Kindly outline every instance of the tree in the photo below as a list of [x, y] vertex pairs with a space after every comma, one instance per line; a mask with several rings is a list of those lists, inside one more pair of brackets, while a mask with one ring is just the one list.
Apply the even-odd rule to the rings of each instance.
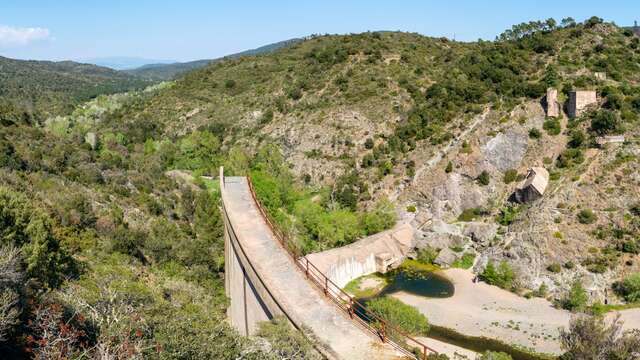
[[11, 246], [0, 247], [0, 343], [8, 339], [8, 335], [14, 326], [18, 324], [21, 310], [20, 307], [19, 295], [23, 277], [20, 267], [19, 249]]
[[0, 245], [17, 247], [21, 252], [21, 259], [24, 265], [28, 277], [38, 279], [47, 285], [54, 286], [60, 283], [63, 274], [69, 274], [72, 270], [73, 260], [62, 247], [59, 240], [54, 234], [50, 218], [41, 210], [32, 206], [30, 200], [23, 194], [14, 192], [7, 188], [0, 186], [0, 224], [4, 224], [0, 229]]
[[319, 360], [323, 358], [314, 348], [313, 344], [306, 338], [302, 332], [296, 330], [289, 324], [288, 320], [282, 317], [277, 317], [272, 320], [259, 323], [256, 335], [267, 340], [272, 345], [272, 349], [266, 354], [261, 354], [261, 359], [273, 360], [280, 359], [305, 360]]
[[619, 116], [613, 110], [602, 109], [595, 114], [591, 121], [591, 130], [595, 132], [600, 135], [604, 135], [609, 134], [615, 132], [619, 130], [620, 122]]
[[561, 20], [561, 26], [564, 28], [574, 27], [576, 24], [576, 20], [571, 17], [566, 17]]
[[584, 309], [587, 304], [588, 300], [588, 296], [580, 281], [575, 281], [572, 285], [571, 289], [562, 301], [562, 307], [567, 310], [574, 311], [579, 311]]
[[624, 297], [626, 301], [631, 303], [640, 302], [640, 273], [634, 273], [626, 278], [615, 286], [616, 291]]
[[602, 317], [597, 317], [581, 315], [573, 318], [570, 323], [568, 329], [561, 329], [560, 334], [560, 339], [562, 347], [566, 352], [560, 359], [565, 360], [625, 360], [638, 359], [637, 351], [640, 349], [640, 331], [636, 329], [629, 331], [622, 331], [622, 323], [618, 317], [608, 325]]
[[497, 268], [491, 260], [487, 265], [484, 271], [480, 274], [480, 278], [484, 281], [491, 285], [494, 285], [504, 289], [510, 289], [514, 286], [515, 274], [510, 266], [506, 261], [502, 261]]

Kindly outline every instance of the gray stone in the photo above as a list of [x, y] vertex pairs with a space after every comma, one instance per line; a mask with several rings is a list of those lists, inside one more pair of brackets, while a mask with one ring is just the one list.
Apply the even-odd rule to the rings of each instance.
[[457, 253], [449, 248], [443, 248], [439, 253], [434, 262], [436, 264], [443, 267], [450, 267], [455, 261], [461, 257], [461, 253]]
[[85, 141], [85, 143], [89, 144], [94, 151], [97, 147], [97, 135], [93, 132], [87, 132], [84, 139]]
[[464, 231], [464, 235], [470, 237], [472, 241], [477, 242], [482, 244], [486, 244], [490, 242], [495, 236], [497, 232], [498, 225], [491, 223], [474, 222], [470, 222], [465, 225]]
[[546, 98], [547, 117], [558, 117], [560, 112], [559, 111], [559, 105], [557, 101], [557, 89], [553, 88], [549, 88], [547, 89]]
[[526, 134], [513, 131], [505, 133], [500, 133], [491, 139], [482, 147], [482, 151], [487, 163], [488, 163], [498, 170], [503, 172], [509, 169], [517, 168], [520, 164], [526, 152], [528, 144], [528, 137]]

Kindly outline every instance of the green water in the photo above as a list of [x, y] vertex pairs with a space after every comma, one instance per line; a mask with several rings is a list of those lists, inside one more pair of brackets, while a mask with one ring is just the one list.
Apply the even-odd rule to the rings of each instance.
[[435, 298], [444, 298], [453, 296], [455, 289], [453, 284], [445, 277], [435, 272], [430, 272], [415, 270], [405, 270], [396, 270], [389, 275], [389, 284], [380, 291], [375, 297], [380, 297], [396, 293], [401, 291], [420, 296]]

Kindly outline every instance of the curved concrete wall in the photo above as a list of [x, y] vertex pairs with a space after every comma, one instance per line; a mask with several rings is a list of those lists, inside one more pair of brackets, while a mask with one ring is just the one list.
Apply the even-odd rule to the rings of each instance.
[[380, 343], [379, 339], [354, 322], [310, 282], [275, 237], [262, 217], [252, 196], [246, 178], [233, 177], [221, 178], [221, 190], [225, 228], [225, 281], [227, 296], [231, 299], [228, 312], [231, 323], [241, 333], [245, 335], [254, 334], [260, 321], [268, 320], [277, 315], [284, 315], [293, 326], [301, 330], [328, 359], [360, 359], [364, 360], [405, 358], [398, 350], [388, 343]]

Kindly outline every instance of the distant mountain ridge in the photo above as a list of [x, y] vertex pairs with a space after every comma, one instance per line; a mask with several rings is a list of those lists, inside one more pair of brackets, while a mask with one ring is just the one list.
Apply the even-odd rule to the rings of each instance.
[[147, 64], [134, 69], [124, 70], [126, 73], [151, 80], [169, 80], [174, 78], [179, 75], [189, 71], [201, 68], [214, 61], [225, 59], [232, 59], [244, 56], [249, 56], [263, 54], [272, 52], [282, 48], [287, 47], [302, 41], [304, 38], [295, 38], [266, 45], [253, 49], [247, 50], [222, 57], [214, 59], [204, 59], [187, 62], [179, 62], [168, 64], [159, 63]]
[[103, 57], [84, 59], [77, 60], [78, 62], [87, 63], [110, 68], [116, 70], [130, 70], [138, 68], [148, 64], [169, 64], [176, 63], [176, 60], [166, 59], [152, 59], [136, 57], [116, 56], [111, 57]]

